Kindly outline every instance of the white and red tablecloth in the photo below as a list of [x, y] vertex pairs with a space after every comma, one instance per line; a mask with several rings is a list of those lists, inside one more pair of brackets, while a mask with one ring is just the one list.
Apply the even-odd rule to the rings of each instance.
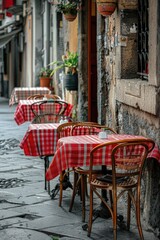
[[57, 123], [46, 123], [42, 124], [30, 124], [26, 133], [23, 139], [20, 144], [20, 148], [24, 149], [23, 150], [25, 155], [30, 156], [40, 156], [53, 155], [56, 150], [57, 142], [58, 140], [57, 127], [61, 124]]
[[37, 94], [51, 94], [51, 93], [50, 89], [49, 89], [45, 87], [18, 87], [14, 88], [11, 94], [9, 102], [9, 106], [13, 106], [12, 105], [19, 102], [19, 100], [24, 100], [28, 98], [29, 96]]
[[[93, 148], [99, 144], [106, 142], [110, 142], [118, 140], [128, 139], [135, 138], [142, 138], [142, 136], [124, 135], [116, 134], [112, 134], [114, 135], [108, 135], [108, 138], [104, 139], [100, 139], [97, 135], [88, 135], [74, 136], [64, 137], [59, 139], [57, 145], [57, 150], [49, 167], [46, 174], [46, 180], [50, 180], [54, 178], [59, 175], [62, 171], [68, 168], [70, 168], [78, 166], [89, 166], [90, 156], [90, 152]], [[96, 164], [106, 165], [111, 164], [111, 160], [110, 155], [113, 145], [110, 145], [102, 155], [97, 158], [98, 159], [99, 159]], [[160, 152], [157, 145], [156, 145], [153, 150], [149, 153], [148, 158], [154, 158], [160, 162]]]
[[[20, 100], [16, 108], [14, 115], [14, 119], [18, 125], [20, 125], [27, 121], [32, 121], [34, 117], [33, 111], [32, 113], [31, 109], [31, 105], [35, 102], [39, 102], [41, 100]], [[73, 105], [68, 103], [68, 106], [64, 113], [64, 117], [65, 116], [71, 117], [73, 108]], [[44, 109], [44, 107], [49, 110], [51, 107], [52, 109], [52, 103], [46, 103], [43, 107]], [[38, 109], [39, 111], [38, 106], [36, 103], [34, 106], [34, 111], [35, 109], [38, 114]], [[59, 109], [59, 105], [57, 103], [57, 105], [55, 104], [54, 106], [57, 106], [57, 113]]]
[[[40, 156], [53, 155], [53, 154], [56, 150], [58, 138], [57, 129], [60, 124], [61, 123], [45, 123], [41, 124], [30, 124], [26, 133], [20, 144], [20, 146], [23, 150], [25, 155], [30, 156]], [[71, 131], [71, 126], [67, 126], [60, 135], [64, 137], [69, 136]], [[79, 128], [77, 128], [74, 132], [74, 134], [79, 134]], [[83, 129], [81, 129], [81, 134], [83, 130], [85, 135], [86, 133], [87, 135], [87, 130]]]

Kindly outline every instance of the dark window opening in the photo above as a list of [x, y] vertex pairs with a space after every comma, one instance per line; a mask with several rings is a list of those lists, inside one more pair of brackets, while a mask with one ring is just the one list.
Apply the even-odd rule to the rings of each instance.
[[140, 75], [141, 79], [148, 79], [148, 71], [149, 73], [148, 66], [148, 50], [149, 30], [149, 20], [148, 22], [149, 16], [149, 0], [139, 0], [138, 3], [139, 4], [138, 9], [138, 74]]

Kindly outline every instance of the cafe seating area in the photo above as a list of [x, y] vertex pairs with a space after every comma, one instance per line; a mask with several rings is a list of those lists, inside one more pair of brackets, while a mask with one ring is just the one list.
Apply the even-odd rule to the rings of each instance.
[[[76, 196], [78, 192], [82, 206], [82, 223], [88, 221], [87, 226], [88, 236], [91, 235], [94, 211], [93, 194], [97, 196], [104, 204], [105, 208], [108, 208], [111, 217], [113, 221], [113, 239], [117, 240], [117, 215], [118, 213], [117, 202], [124, 192], [128, 193], [127, 229], [129, 230], [130, 226], [130, 222], [131, 202], [136, 209], [137, 229], [141, 239], [144, 239], [140, 218], [140, 185], [143, 167], [147, 158], [154, 158], [160, 163], [160, 152], [157, 146], [152, 139], [142, 136], [123, 134], [118, 134], [113, 128], [93, 122], [79, 122], [72, 119], [72, 115], [73, 105], [61, 99], [49, 97], [36, 100], [35, 95], [45, 95], [37, 92], [28, 96], [26, 93], [26, 99], [18, 99], [17, 106], [14, 116], [15, 121], [19, 125], [27, 121], [31, 122], [20, 144], [20, 146], [26, 156], [37, 156], [44, 161], [45, 189], [54, 201], [54, 197], [59, 193], [59, 207], [63, 206], [63, 193], [68, 187], [72, 189], [72, 195], [70, 199], [67, 211], [71, 213], [76, 200]], [[89, 221], [86, 215], [85, 197], [88, 197], [90, 202], [89, 217]], [[59, 175], [59, 182], [52, 191], [50, 188], [50, 182]], [[101, 193], [105, 190], [109, 194], [110, 199], [106, 201]], [[70, 179], [70, 172], [73, 172], [73, 179]], [[135, 190], [137, 195], [132, 194]], [[122, 193], [118, 194], [121, 189]]]

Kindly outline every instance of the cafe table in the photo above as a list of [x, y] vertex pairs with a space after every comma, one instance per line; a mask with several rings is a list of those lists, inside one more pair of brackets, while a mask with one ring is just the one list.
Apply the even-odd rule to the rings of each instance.
[[[38, 101], [37, 102], [40, 100], [20, 100], [16, 108], [14, 115], [14, 120], [16, 121], [17, 125], [20, 125], [24, 123], [25, 122], [29, 121], [31, 122], [33, 120], [34, 116], [33, 112], [31, 110], [31, 106], [34, 102]], [[68, 103], [67, 109], [65, 110], [64, 115], [65, 116], [71, 117], [72, 112], [73, 108], [73, 105]], [[46, 108], [50, 108], [52, 105], [52, 103], [47, 102], [45, 105]], [[35, 109], [38, 114], [38, 106], [36, 103], [34, 106], [34, 111]], [[57, 105], [57, 111], [60, 110], [58, 109], [59, 105]]]
[[[53, 179], [57, 176], [59, 175], [66, 169], [74, 167], [87, 166], [89, 166], [90, 158], [90, 152], [93, 148], [99, 144], [106, 142], [110, 142], [118, 140], [125, 140], [133, 138], [137, 139], [140, 138], [144, 138], [141, 136], [126, 135], [116, 134], [111, 134], [113, 135], [108, 135], [108, 137], [104, 139], [100, 139], [97, 135], [90, 135], [72, 136], [64, 137], [59, 139], [57, 145], [57, 149], [46, 173], [46, 178], [48, 181]], [[110, 158], [112, 148], [114, 145], [112, 146], [110, 145], [103, 154], [98, 157], [96, 165], [111, 165], [111, 156]], [[160, 152], [157, 145], [155, 145], [154, 149], [149, 153], [148, 158], [155, 158], [160, 164]]]
[[25, 155], [30, 156], [43, 156], [52, 155], [55, 153], [58, 139], [57, 129], [60, 124], [58, 123], [44, 123], [42, 124], [30, 124], [26, 133], [20, 144], [20, 148], [23, 149]]
[[[42, 124], [30, 124], [27, 131], [20, 144], [20, 148], [23, 149], [25, 155], [30, 156], [38, 156], [45, 159], [45, 172], [48, 165], [48, 157], [46, 156], [51, 156], [55, 154], [58, 138], [58, 136], [57, 129], [60, 124], [61, 123], [44, 123]], [[71, 127], [67, 127], [65, 131], [65, 135], [67, 136], [70, 132], [71, 131], [67, 129]], [[48, 191], [50, 194], [50, 185], [48, 181]], [[58, 190], [59, 188], [59, 184], [57, 184], [55, 188]], [[45, 189], [47, 189], [46, 180], [45, 178]], [[69, 181], [68, 183], [68, 187], [72, 187]]]
[[15, 105], [14, 104], [19, 102], [19, 100], [24, 100], [28, 98], [28, 97], [32, 95], [38, 94], [42, 95], [41, 94], [45, 95], [43, 94], [51, 94], [50, 88], [49, 90], [47, 87], [17, 87], [13, 89], [11, 94], [9, 102], [9, 106]]

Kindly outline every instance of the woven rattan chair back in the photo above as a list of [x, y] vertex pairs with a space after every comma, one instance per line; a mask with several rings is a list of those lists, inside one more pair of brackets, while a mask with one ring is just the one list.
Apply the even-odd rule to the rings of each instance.
[[68, 103], [64, 101], [60, 100], [56, 100], [51, 99], [47, 100], [44, 100], [36, 102], [34, 102], [31, 106], [31, 111], [32, 111], [34, 115], [34, 119], [33, 119], [32, 123], [52, 123], [59, 122], [61, 117], [63, 117], [66, 109], [67, 109], [68, 105]]
[[36, 95], [32, 95], [27, 98], [27, 100], [40, 100], [44, 98], [44, 95], [38, 94], [34, 94]]

